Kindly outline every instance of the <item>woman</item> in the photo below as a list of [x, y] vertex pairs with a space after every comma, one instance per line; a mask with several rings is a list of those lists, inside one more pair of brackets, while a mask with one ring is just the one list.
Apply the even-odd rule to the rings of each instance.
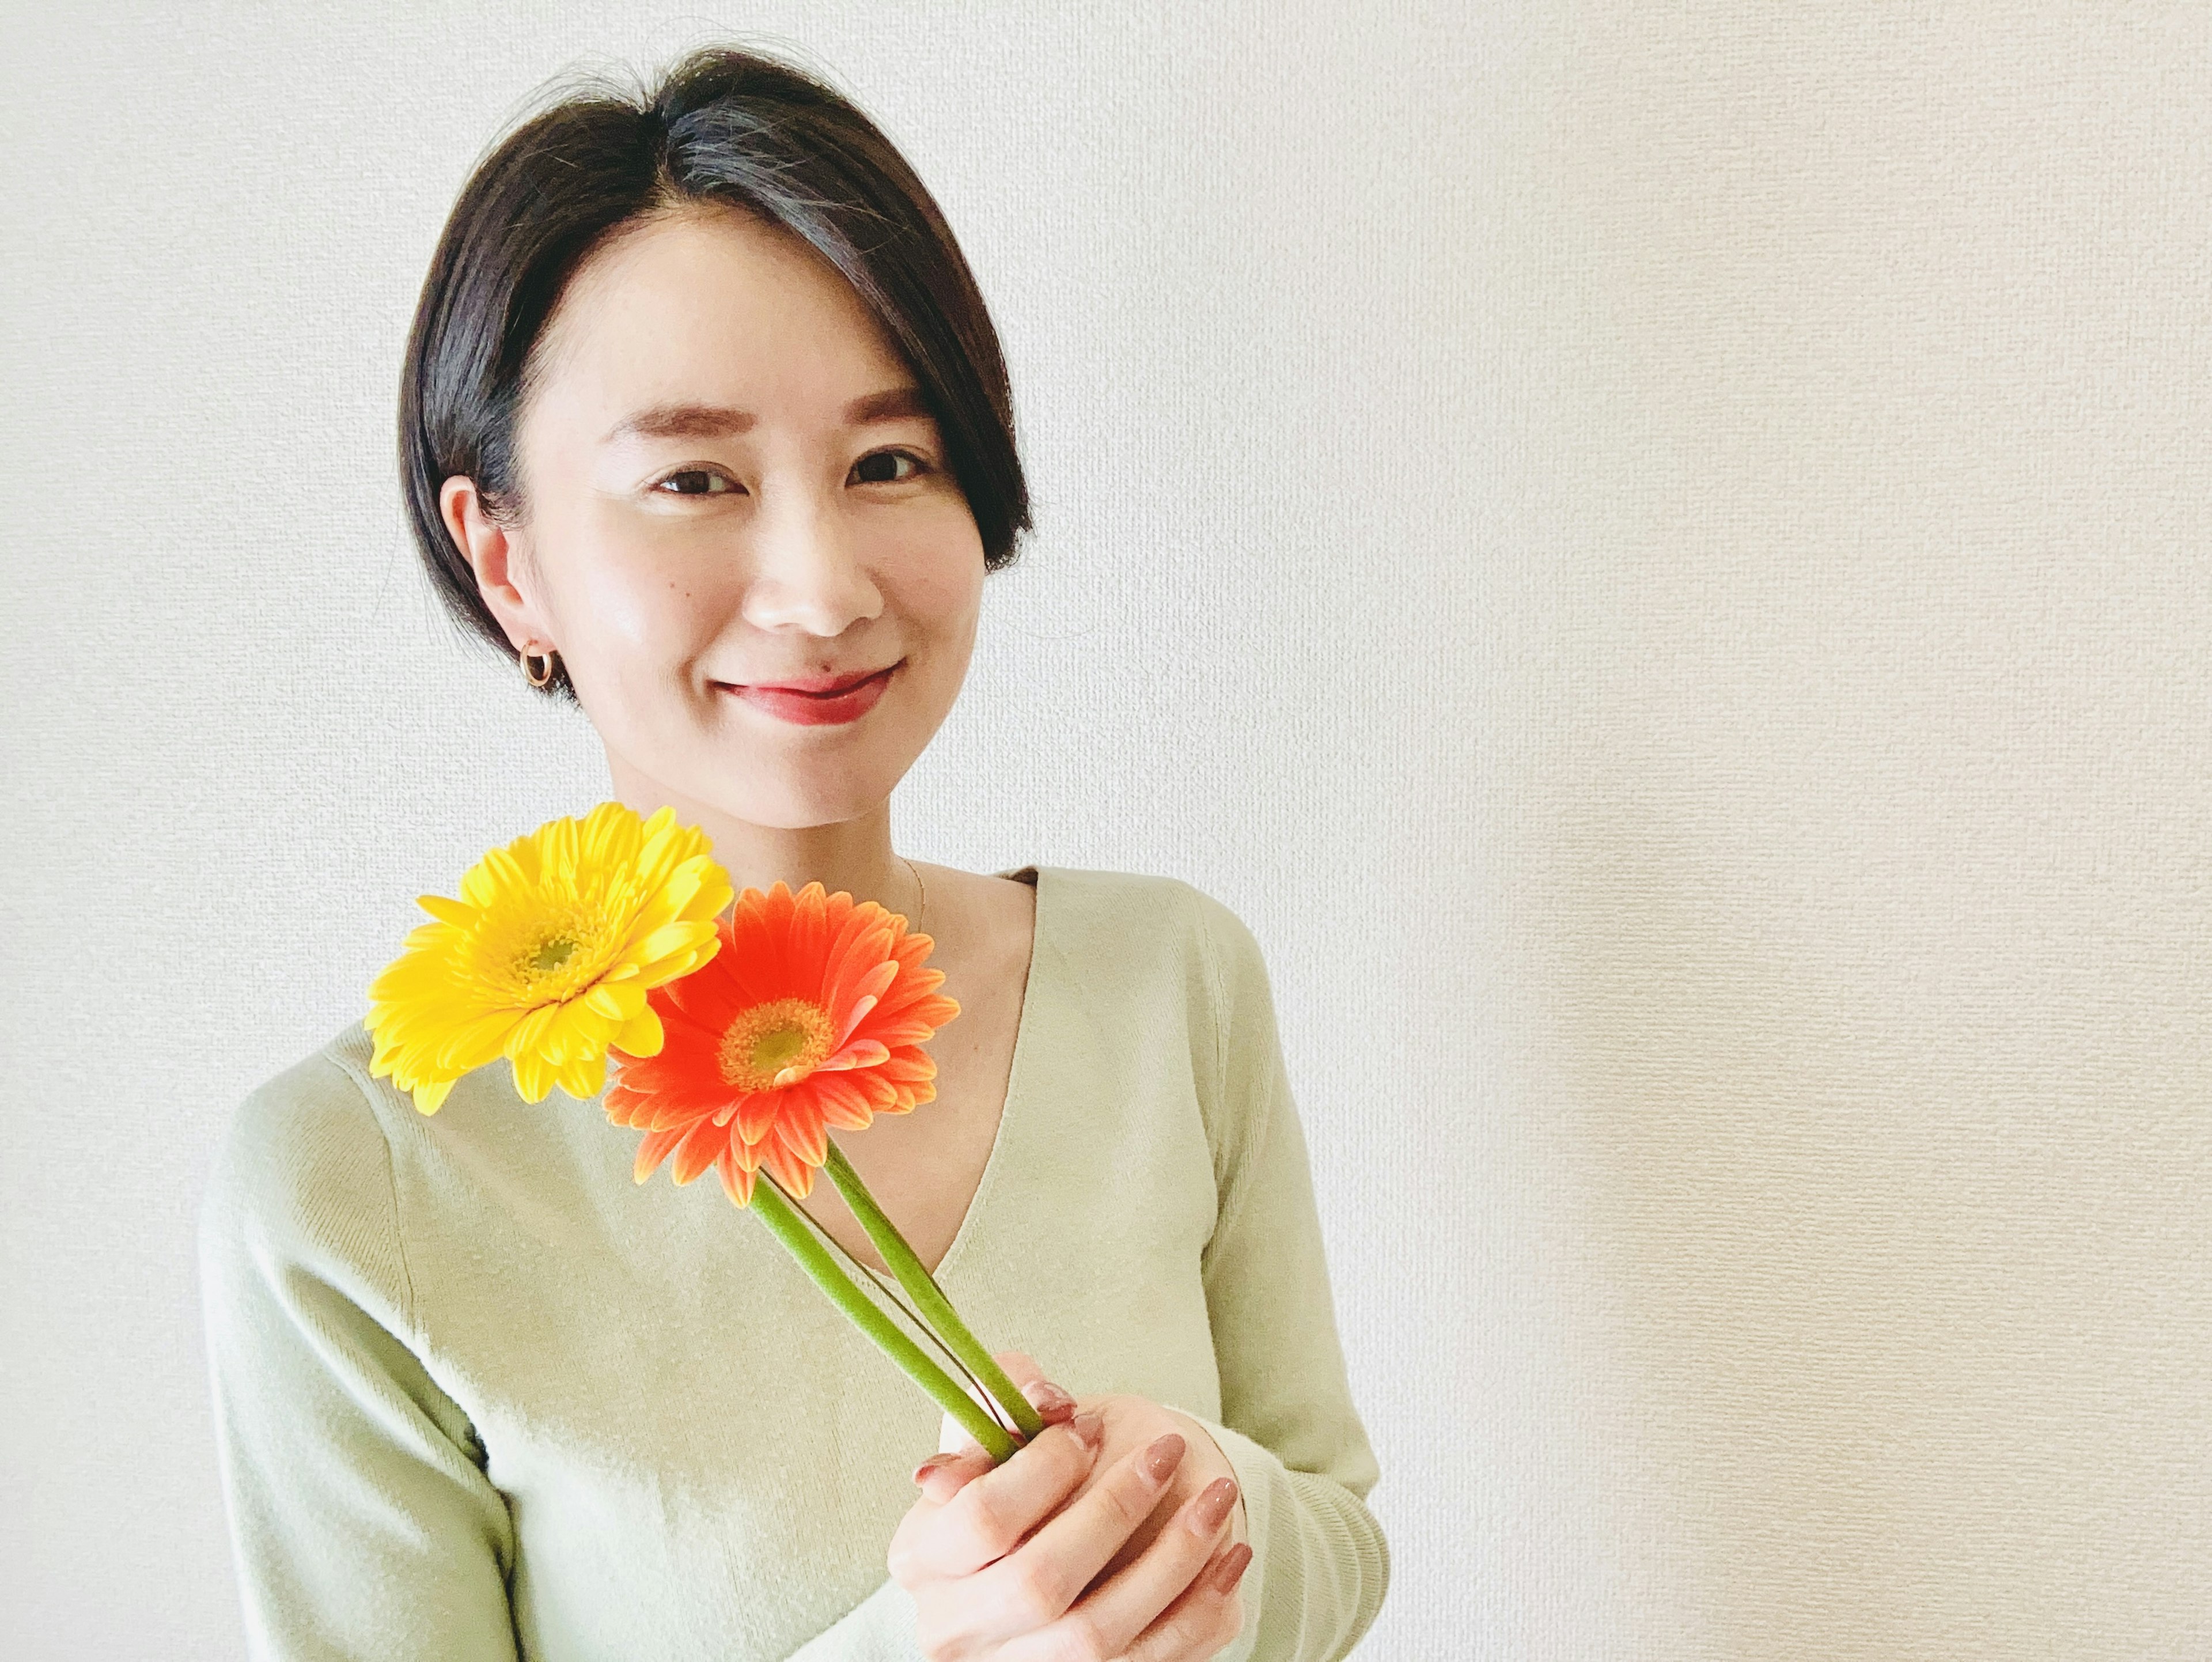
[[[1257, 942], [1228, 908], [1177, 880], [1035, 866], [981, 876], [894, 855], [888, 797], [948, 715], [970, 661], [984, 575], [1006, 564], [1030, 518], [996, 332], [948, 227], [904, 160], [847, 100], [786, 64], [725, 50], [694, 54], [641, 102], [580, 96], [523, 125], [467, 181], [439, 245], [410, 338], [400, 411], [404, 487], [428, 570], [458, 617], [594, 724], [620, 801], [702, 827], [738, 889], [819, 882], [907, 915], [963, 1008], [935, 1043], [937, 1099], [838, 1141], [975, 1330], [1021, 1341], [1004, 1359], [1051, 1423], [996, 1470], [713, 1186], [641, 1193], [630, 1180], [635, 1141], [560, 1096], [526, 1105], [504, 1067], [468, 1075], [431, 1119], [369, 1069], [369, 1037], [355, 1023], [238, 1109], [203, 1209], [202, 1257], [222, 1459], [248, 1623], [257, 1655], [474, 1658], [1238, 1658], [1306, 1662], [1344, 1655], [1375, 1616], [1388, 1576], [1387, 1546], [1364, 1501], [1378, 1472], [1345, 1380], [1302, 1137]], [[817, 1186], [809, 1209], [856, 1258], [881, 1263], [833, 1189]]]

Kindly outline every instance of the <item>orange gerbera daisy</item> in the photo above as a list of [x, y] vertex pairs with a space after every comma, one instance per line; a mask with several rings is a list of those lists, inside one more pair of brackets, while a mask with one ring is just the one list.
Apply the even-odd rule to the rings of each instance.
[[829, 1152], [827, 1128], [864, 1129], [876, 1113], [905, 1113], [934, 1098], [935, 1062], [921, 1048], [960, 1011], [957, 1001], [935, 994], [945, 975], [921, 966], [934, 944], [928, 934], [908, 934], [904, 916], [812, 881], [794, 896], [780, 880], [769, 892], [746, 888], [719, 925], [720, 948], [703, 967], [647, 991], [665, 1037], [659, 1052], [641, 1057], [611, 1048], [617, 1070], [602, 1099], [611, 1123], [646, 1129], [633, 1174], [641, 1184], [672, 1154], [674, 1182], [686, 1185], [713, 1165], [734, 1204], [750, 1204], [757, 1171], [764, 1168], [792, 1195], [805, 1198]]

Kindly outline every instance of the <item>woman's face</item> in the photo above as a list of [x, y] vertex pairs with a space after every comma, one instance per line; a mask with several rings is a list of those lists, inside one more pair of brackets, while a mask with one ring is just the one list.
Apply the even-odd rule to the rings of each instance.
[[[984, 569], [981, 537], [912, 374], [848, 284], [804, 242], [734, 210], [714, 209], [655, 220], [628, 230], [577, 271], [539, 343], [543, 374], [517, 426], [522, 522], [505, 533], [506, 571], [473, 555], [481, 589], [514, 640], [553, 644], [607, 751], [618, 794], [634, 803], [670, 801], [767, 826], [800, 827], [853, 819], [879, 807], [945, 720], [963, 683], [974, 647]], [[848, 721], [803, 724], [731, 689], [894, 667], [871, 709]], [[465, 479], [447, 484], [447, 514], [488, 532]]]

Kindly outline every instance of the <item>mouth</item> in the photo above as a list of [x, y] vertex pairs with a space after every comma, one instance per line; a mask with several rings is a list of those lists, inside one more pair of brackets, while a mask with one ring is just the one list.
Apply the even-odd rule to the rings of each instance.
[[884, 669], [835, 683], [821, 691], [799, 687], [715, 683], [718, 690], [768, 716], [784, 722], [808, 728], [839, 727], [859, 720], [875, 706], [905, 661], [902, 660]]
[[823, 699], [839, 697], [888, 677], [899, 665], [896, 663], [876, 671], [861, 673], [832, 680], [815, 679], [784, 684], [718, 684], [739, 692], [756, 692]]

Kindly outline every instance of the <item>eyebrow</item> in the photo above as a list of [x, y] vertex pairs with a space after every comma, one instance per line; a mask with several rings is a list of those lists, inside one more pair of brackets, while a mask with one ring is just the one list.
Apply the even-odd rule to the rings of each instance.
[[[603, 443], [629, 436], [712, 438], [741, 435], [757, 423], [756, 414], [731, 407], [693, 403], [654, 405], [626, 417], [605, 435]], [[856, 426], [931, 415], [920, 387], [906, 385], [878, 391], [854, 399], [844, 408], [845, 425]]]

